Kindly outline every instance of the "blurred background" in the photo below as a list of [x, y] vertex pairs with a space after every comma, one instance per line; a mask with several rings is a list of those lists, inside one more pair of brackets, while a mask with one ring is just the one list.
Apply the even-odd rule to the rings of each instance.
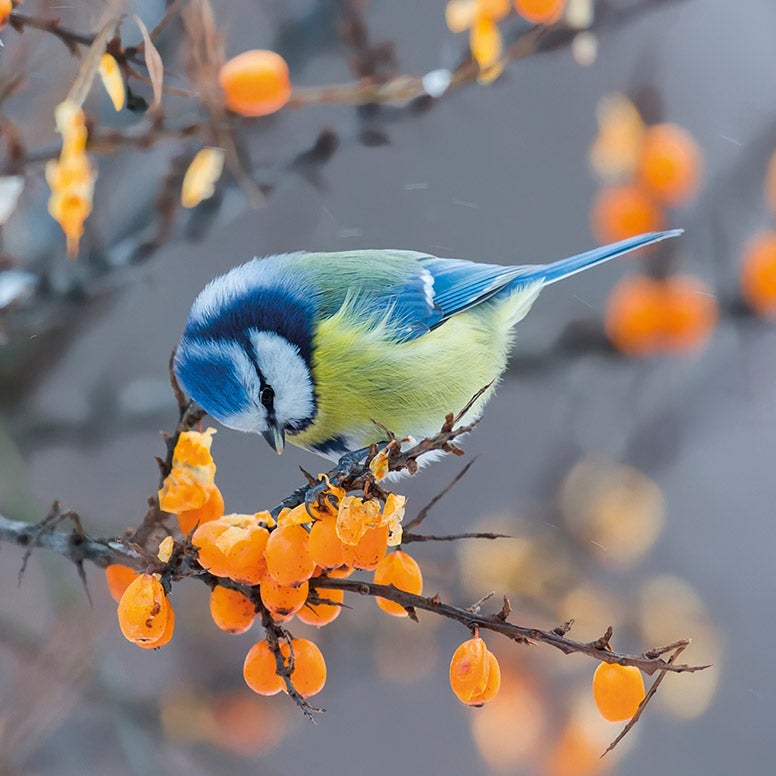
[[[269, 117], [212, 122], [179, 10], [203, 5], [179, 2], [155, 40], [165, 66], [163, 113], [151, 117], [152, 85], [130, 76], [130, 106], [116, 113], [98, 78], [85, 102], [96, 181], [93, 207], [75, 258], [67, 259], [63, 230], [49, 214], [44, 162], [60, 153], [53, 112], [72, 84], [88, 46], [61, 31], [93, 36], [109, 8], [98, 0], [72, 5], [24, 1], [0, 33], [0, 113], [3, 217], [0, 269], [0, 515], [38, 521], [56, 498], [79, 513], [89, 534], [109, 537], [139, 524], [156, 487], [162, 430], [172, 431], [178, 417], [166, 369], [193, 297], [209, 279], [249, 257], [286, 251], [393, 247], [485, 261], [539, 264], [645, 226], [685, 226], [684, 238], [552, 286], [521, 325], [510, 372], [465, 449], [477, 463], [425, 522], [428, 532], [503, 529], [513, 540], [414, 545], [428, 592], [465, 608], [490, 591], [510, 596], [515, 623], [550, 628], [574, 617], [573, 636], [592, 641], [613, 624], [616, 648], [634, 653], [688, 636], [687, 662], [715, 664], [702, 674], [669, 676], [636, 728], [602, 761], [598, 756], [622, 727], [600, 719], [591, 699], [592, 660], [487, 637], [503, 668], [499, 698], [480, 710], [463, 707], [450, 692], [447, 673], [451, 653], [466, 634], [460, 626], [422, 615], [419, 624], [387, 617], [369, 600], [359, 600], [321, 632], [300, 624], [290, 630], [314, 638], [326, 656], [330, 678], [318, 700], [328, 711], [312, 726], [288, 699], [255, 697], [241, 682], [241, 661], [259, 632], [229, 637], [210, 621], [206, 587], [191, 581], [175, 585], [176, 633], [171, 645], [157, 652], [141, 651], [121, 637], [101, 569], [87, 568], [92, 607], [71, 564], [39, 550], [17, 588], [22, 550], [5, 545], [0, 556], [0, 739], [3, 772], [27, 774], [251, 773], [491, 773], [495, 774], [702, 773], [766, 772], [774, 764], [770, 733], [776, 672], [771, 656], [776, 485], [772, 474], [776, 337], [772, 325], [775, 251], [768, 242], [775, 198], [767, 169], [776, 144], [774, 5], [770, 0], [634, 0], [568, 4], [565, 17], [536, 37], [531, 24], [515, 12], [492, 21], [516, 57], [491, 84], [472, 77], [469, 32], [443, 0], [416, 2], [309, 0], [211, 3], [226, 58], [250, 48], [270, 48], [286, 58], [296, 93], [288, 107]], [[317, 473], [323, 461], [293, 448], [276, 457], [261, 439], [219, 429], [213, 450], [228, 511], [251, 512], [272, 506], [301, 483], [298, 465]], [[643, 148], [649, 127], [668, 123], [682, 132], [688, 180], [684, 191], [644, 191]], [[196, 209], [179, 207], [180, 180], [197, 150], [224, 137], [233, 140], [237, 162]], [[398, 76], [431, 74], [408, 99], [379, 104], [332, 103], [317, 87], [334, 84], [393, 84]], [[408, 496], [410, 518], [456, 475], [464, 461], [443, 460], [396, 487]], [[152, 31], [170, 5], [149, 0], [126, 5]], [[121, 26], [121, 47], [143, 40], [129, 17]]]

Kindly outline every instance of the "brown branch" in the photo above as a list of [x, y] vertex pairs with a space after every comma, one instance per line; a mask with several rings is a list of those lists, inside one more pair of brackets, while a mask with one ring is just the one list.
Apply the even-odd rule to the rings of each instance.
[[432, 509], [444, 496], [448, 494], [459, 481], [465, 476], [476, 461], [478, 457], [473, 457], [462, 469], [444, 489], [435, 496], [419, 511], [418, 515], [405, 526], [405, 542], [407, 534], [406, 531], [417, 527], [424, 521]]
[[492, 540], [502, 538], [514, 538], [510, 535], [490, 532], [466, 532], [457, 534], [445, 535], [421, 534], [409, 533], [405, 531], [402, 536], [402, 543], [405, 544], [415, 542], [432, 542], [455, 541], [463, 539], [485, 539]]

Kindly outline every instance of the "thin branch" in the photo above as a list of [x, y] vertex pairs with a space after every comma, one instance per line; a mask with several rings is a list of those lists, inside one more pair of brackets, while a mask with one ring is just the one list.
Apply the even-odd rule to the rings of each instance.
[[493, 540], [501, 538], [514, 538], [510, 535], [490, 532], [466, 532], [457, 534], [445, 535], [432, 535], [409, 533], [405, 531], [402, 536], [402, 544], [417, 542], [434, 542], [455, 541], [463, 539], [484, 539]]

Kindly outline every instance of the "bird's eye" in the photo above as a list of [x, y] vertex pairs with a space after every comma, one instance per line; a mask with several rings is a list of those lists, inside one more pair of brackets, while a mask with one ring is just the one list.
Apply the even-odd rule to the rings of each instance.
[[271, 386], [266, 386], [261, 389], [260, 400], [263, 405], [268, 408], [273, 404], [274, 396], [275, 396], [274, 391]]

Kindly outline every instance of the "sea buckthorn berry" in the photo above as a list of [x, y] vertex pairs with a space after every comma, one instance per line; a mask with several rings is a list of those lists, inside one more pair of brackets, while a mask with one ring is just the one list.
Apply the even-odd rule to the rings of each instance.
[[224, 93], [226, 107], [230, 110], [244, 116], [256, 117], [271, 114], [281, 109], [290, 100], [291, 90], [288, 66], [283, 58], [275, 52], [266, 50], [249, 50], [227, 61], [222, 67], [219, 74], [219, 80]]
[[[385, 556], [378, 565], [374, 573], [374, 583], [385, 585], [392, 585], [400, 590], [415, 594], [420, 594], [422, 590], [422, 574], [420, 568], [415, 560], [405, 552], [398, 550]], [[377, 596], [376, 602], [379, 607], [393, 616], [404, 617], [408, 616], [406, 609], [399, 604]]]
[[355, 546], [369, 528], [377, 527], [382, 521], [379, 501], [372, 499], [366, 500], [360, 497], [352, 496], [346, 496], [340, 501], [336, 524], [337, 535], [342, 542], [350, 547]]
[[536, 24], [548, 24], [553, 23], [559, 20], [563, 12], [566, 0], [514, 0], [514, 5], [516, 12], [529, 22]]
[[345, 562], [345, 546], [337, 536], [336, 517], [332, 516], [317, 520], [313, 523], [309, 533], [308, 544], [310, 556], [314, 562], [322, 568], [327, 570], [342, 566]]
[[261, 582], [260, 591], [261, 600], [264, 604], [273, 614], [283, 617], [295, 614], [302, 608], [308, 596], [309, 586], [306, 581], [299, 585], [294, 587], [279, 584], [269, 573]]
[[13, 5], [12, 0], [0, 0], [0, 30], [5, 24], [9, 16], [13, 9]]
[[658, 231], [663, 228], [664, 222], [663, 212], [650, 194], [641, 185], [629, 183], [609, 186], [600, 189], [594, 201], [591, 213], [591, 226], [596, 239], [602, 243], [616, 242], [645, 232]]
[[147, 644], [159, 641], [165, 633], [170, 607], [162, 585], [154, 576], [147, 574], [140, 574], [126, 589], [119, 602], [118, 611], [119, 624], [124, 637], [137, 644]]
[[718, 314], [717, 302], [710, 288], [698, 278], [678, 275], [666, 279], [664, 291], [665, 301], [665, 315], [663, 325], [663, 340], [665, 348], [672, 351], [683, 351], [696, 347], [706, 340], [716, 325]]
[[451, 688], [458, 698], [467, 705], [480, 706], [495, 697], [500, 687], [501, 680], [500, 667], [495, 657], [487, 648], [483, 640], [478, 636], [460, 644], [451, 658], [449, 673]]
[[651, 191], [654, 196], [666, 205], [675, 206], [683, 204], [696, 193], [700, 182], [702, 163], [701, 151], [693, 137], [681, 127], [671, 124], [659, 124], [648, 127], [644, 136], [639, 172], [642, 183]]
[[210, 597], [210, 611], [212, 619], [219, 629], [234, 634], [241, 634], [249, 630], [255, 619], [255, 608], [250, 599], [238, 591], [218, 585], [213, 588]]
[[204, 432], [186, 431], [180, 434], [173, 453], [173, 468], [189, 467], [203, 469], [208, 473], [215, 474], [215, 465], [210, 451], [212, 446], [213, 436], [217, 430], [213, 428], [208, 428]]
[[[316, 644], [306, 639], [294, 638], [291, 642], [293, 653], [294, 666], [290, 677], [295, 689], [304, 697], [309, 697], [316, 694], [322, 690], [325, 684], [327, 673], [325, 661], [322, 654]], [[288, 666], [290, 655], [289, 645], [284, 641], [280, 646], [282, 654]], [[286, 688], [284, 683], [281, 689], [285, 692]]]
[[[776, 231], [767, 231], [756, 236], [745, 248], [741, 278], [741, 293], [748, 307], [760, 316], [768, 318], [776, 318]], [[773, 199], [776, 203], [776, 190]]]
[[389, 529], [387, 525], [368, 529], [356, 545], [346, 549], [347, 563], [357, 569], [366, 570], [374, 570], [385, 556], [387, 550]]
[[333, 578], [346, 578], [352, 575], [354, 568], [350, 566], [345, 565], [332, 569], [327, 570], [326, 573], [327, 576]]
[[197, 470], [185, 468], [173, 468], [170, 473], [165, 479], [162, 487], [158, 492], [158, 497], [160, 509], [171, 514], [176, 514], [187, 511], [200, 509], [207, 502], [210, 488], [212, 484], [211, 480], [198, 474]]
[[271, 650], [266, 640], [255, 643], [247, 654], [243, 665], [243, 677], [249, 688], [260, 695], [270, 696], [279, 693], [284, 687], [284, 679], [277, 674], [277, 667], [275, 655]]
[[211, 484], [204, 488], [206, 495], [206, 500], [203, 505], [195, 509], [187, 510], [177, 513], [177, 518], [181, 532], [186, 536], [199, 525], [215, 520], [223, 516], [224, 512], [224, 502], [222, 494], [215, 484]]
[[168, 602], [168, 614], [165, 628], [161, 636], [156, 640], [148, 642], [135, 642], [137, 646], [146, 649], [155, 649], [166, 645], [172, 639], [175, 623], [175, 616], [173, 607]]
[[308, 533], [302, 526], [296, 525], [278, 526], [272, 531], [267, 542], [265, 554], [267, 570], [280, 585], [298, 586], [311, 577], [316, 564], [310, 556], [308, 545]]
[[632, 718], [645, 695], [644, 683], [641, 673], [636, 667], [601, 662], [596, 670], [593, 679], [593, 691], [595, 702], [599, 711], [604, 718], [611, 722], [622, 722]]
[[111, 564], [105, 568], [106, 580], [110, 594], [116, 602], [119, 602], [122, 596], [131, 582], [139, 576], [135, 570], [127, 566], [120, 564]]
[[498, 26], [494, 20], [481, 14], [475, 19], [470, 28], [470, 48], [472, 56], [482, 71], [493, 66], [500, 60], [503, 48], [503, 40]]
[[344, 600], [344, 591], [322, 588], [315, 589], [319, 597], [333, 603], [311, 603], [307, 602], [296, 614], [297, 618], [305, 624], [320, 627], [324, 626], [334, 621], [339, 615], [342, 609], [341, 605]]
[[611, 293], [606, 308], [604, 326], [608, 338], [617, 349], [629, 355], [643, 356], [655, 353], [660, 349], [663, 314], [663, 296], [660, 282], [645, 276], [629, 276], [620, 281]]
[[214, 575], [253, 585], [260, 583], [266, 571], [264, 556], [268, 540], [269, 533], [259, 522], [256, 515], [231, 514], [202, 525], [192, 535], [192, 542], [198, 549], [198, 556], [200, 564]]

